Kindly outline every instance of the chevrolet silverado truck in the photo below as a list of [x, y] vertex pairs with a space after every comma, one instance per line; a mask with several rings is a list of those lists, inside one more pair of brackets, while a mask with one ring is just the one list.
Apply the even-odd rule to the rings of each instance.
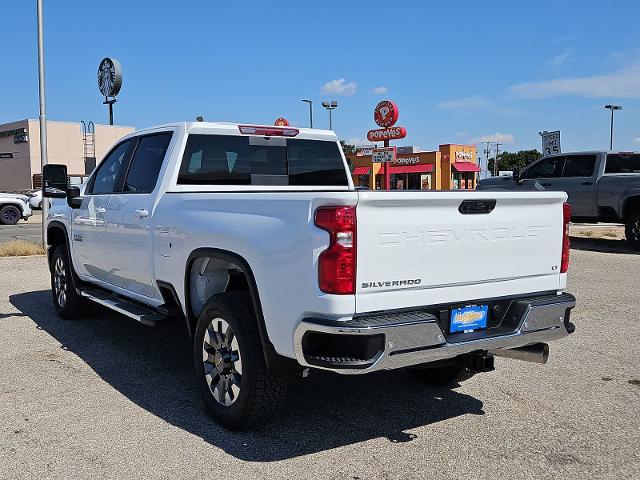
[[572, 220], [583, 223], [614, 222], [624, 224], [627, 243], [636, 250], [640, 250], [640, 154], [631, 152], [601, 152], [578, 152], [544, 157], [528, 166], [516, 176], [517, 183], [512, 176], [497, 177], [481, 180], [478, 185], [478, 190], [496, 189], [505, 190], [516, 190], [525, 189], [534, 182], [546, 190], [566, 191], [572, 211]]
[[0, 192], [0, 224], [5, 225], [16, 225], [20, 219], [27, 220], [32, 214], [28, 196], [11, 193], [4, 193]]
[[200, 122], [172, 124], [135, 132], [116, 143], [82, 187], [67, 185], [64, 165], [46, 166], [44, 196], [54, 198], [47, 218], [48, 252], [54, 308], [62, 319], [82, 318], [94, 302], [153, 327], [179, 318], [192, 340], [196, 384], [207, 408], [218, 422], [231, 429], [256, 427], [270, 418], [284, 400], [288, 376], [320, 369], [350, 375], [407, 367], [418, 380], [434, 384], [449, 384], [476, 372], [493, 370], [494, 355], [546, 363], [549, 342], [564, 337], [575, 330], [569, 316], [576, 299], [565, 291], [569, 261], [568, 225], [570, 209], [562, 192], [357, 191], [338, 140], [332, 131], [285, 127]]

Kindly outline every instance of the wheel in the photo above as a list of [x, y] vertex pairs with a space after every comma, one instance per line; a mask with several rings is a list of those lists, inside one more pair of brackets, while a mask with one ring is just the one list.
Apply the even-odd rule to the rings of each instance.
[[4, 205], [0, 210], [0, 223], [7, 225], [15, 225], [19, 221], [22, 216], [20, 209], [12, 205]]
[[287, 376], [274, 374], [266, 367], [256, 319], [249, 296], [246, 292], [229, 292], [214, 296], [205, 305], [199, 317], [194, 338], [194, 354], [196, 381], [208, 411], [216, 421], [227, 428], [234, 430], [258, 427], [267, 422], [283, 404], [286, 394]]
[[472, 377], [474, 373], [462, 366], [454, 365], [447, 365], [449, 366], [435, 367], [417, 367], [409, 368], [408, 371], [414, 378], [423, 383], [434, 386], [448, 386], [463, 381]]
[[640, 212], [638, 212], [630, 215], [626, 222], [625, 231], [626, 240], [630, 247], [636, 250], [640, 250]]
[[68, 258], [66, 246], [63, 244], [56, 247], [51, 258], [51, 282], [53, 301], [57, 314], [65, 319], [75, 319], [89, 313], [90, 305], [88, 301], [77, 293], [73, 281], [71, 266]]

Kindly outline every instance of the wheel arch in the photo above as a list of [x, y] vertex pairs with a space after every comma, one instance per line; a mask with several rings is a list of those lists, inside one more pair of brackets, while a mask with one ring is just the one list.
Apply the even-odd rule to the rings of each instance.
[[252, 303], [256, 319], [266, 363], [269, 369], [280, 371], [291, 371], [301, 368], [297, 361], [277, 354], [273, 345], [269, 338], [263, 313], [259, 292], [253, 271], [244, 257], [232, 251], [206, 247], [193, 250], [189, 255], [186, 262], [184, 276], [184, 308], [187, 327], [190, 337], [194, 336], [197, 319], [192, 310], [191, 299], [191, 271], [194, 264], [198, 259], [207, 258], [224, 261], [236, 266], [244, 276]]
[[621, 218], [625, 220], [632, 214], [635, 212], [640, 212], [640, 192], [630, 195], [624, 199], [622, 207], [622, 212]]
[[65, 225], [58, 221], [51, 221], [47, 227], [47, 259], [50, 266], [51, 258], [56, 247], [61, 244], [65, 244], [67, 251], [68, 258], [71, 260], [70, 247], [67, 230]]

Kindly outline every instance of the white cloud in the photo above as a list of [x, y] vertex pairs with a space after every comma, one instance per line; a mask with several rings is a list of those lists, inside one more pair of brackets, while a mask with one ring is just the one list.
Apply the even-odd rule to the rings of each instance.
[[353, 82], [348, 82], [343, 78], [330, 81], [324, 84], [321, 88], [322, 94], [329, 95], [338, 95], [351, 96], [355, 94], [357, 90], [357, 83], [352, 81]]
[[640, 137], [636, 137], [638, 138], [633, 139], [633, 142], [637, 144], [640, 144]]
[[385, 86], [381, 86], [371, 89], [370, 92], [371, 94], [380, 95], [386, 94], [388, 92], [388, 88]]
[[496, 132], [496, 133], [485, 135], [479, 137], [475, 137], [469, 140], [469, 143], [475, 144], [485, 142], [496, 142], [506, 144], [510, 144], [514, 143], [515, 139], [512, 134]]
[[607, 97], [620, 98], [640, 98], [640, 65], [635, 65], [624, 69], [607, 74], [581, 77], [570, 77], [538, 82], [527, 82], [511, 86], [510, 90], [516, 97], [531, 98], [543, 98], [567, 95], [571, 95], [594, 98], [603, 98]]
[[569, 51], [565, 51], [565, 52], [557, 55], [553, 57], [548, 61], [548, 65], [553, 66], [559, 66], [563, 64], [571, 57], [572, 53]]
[[442, 102], [437, 105], [436, 108], [441, 110], [456, 109], [483, 109], [488, 108], [493, 104], [484, 97], [480, 96], [470, 96], [452, 100]]

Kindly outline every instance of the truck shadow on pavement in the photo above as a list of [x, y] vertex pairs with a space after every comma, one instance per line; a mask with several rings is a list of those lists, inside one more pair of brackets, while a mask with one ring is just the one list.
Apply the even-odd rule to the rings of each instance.
[[194, 383], [190, 340], [183, 325], [178, 321], [156, 329], [146, 327], [98, 306], [91, 318], [75, 321], [66, 321], [57, 317], [53, 310], [50, 290], [11, 295], [10, 303], [33, 320], [36, 325], [56, 339], [64, 349], [78, 356], [106, 382], [137, 405], [173, 425], [200, 437], [207, 442], [242, 460], [268, 462], [319, 452], [376, 438], [386, 438], [391, 443], [412, 441], [417, 436], [406, 431], [466, 414], [483, 415], [482, 401], [450, 389], [429, 387], [415, 382], [405, 371], [381, 372], [359, 377], [352, 377], [313, 371], [307, 379], [297, 378], [291, 380], [287, 404], [280, 415], [269, 426], [258, 432], [230, 432], [219, 426], [206, 415]]
[[634, 250], [628, 246], [626, 240], [622, 239], [585, 238], [585, 237], [570, 236], [570, 241], [572, 249], [606, 253], [618, 253], [639, 255], [640, 251]]

